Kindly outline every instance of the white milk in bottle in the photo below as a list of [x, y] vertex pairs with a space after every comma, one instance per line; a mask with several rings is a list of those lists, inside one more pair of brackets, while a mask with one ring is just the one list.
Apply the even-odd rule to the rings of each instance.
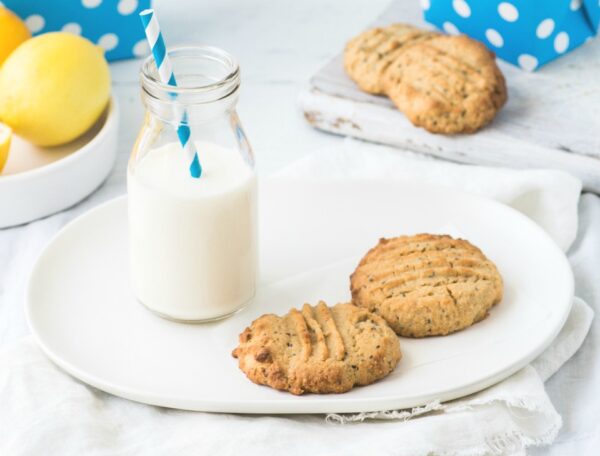
[[257, 263], [256, 240], [256, 178], [238, 152], [208, 143], [196, 143], [204, 171], [200, 179], [191, 178], [179, 143], [170, 143], [150, 152], [128, 176], [130, 239], [130, 253], [133, 289], [139, 300], [153, 311], [177, 320], [209, 320], [231, 314], [252, 298], [255, 292]]

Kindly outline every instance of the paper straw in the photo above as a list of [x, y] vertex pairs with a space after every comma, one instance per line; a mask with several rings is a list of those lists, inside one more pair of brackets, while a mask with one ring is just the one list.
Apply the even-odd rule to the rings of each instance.
[[[177, 86], [175, 76], [173, 72], [172, 67], [160, 29], [158, 21], [153, 9], [146, 9], [139, 14], [154, 58], [160, 79], [164, 83], [173, 86]], [[187, 115], [185, 111], [182, 111], [178, 122], [177, 133], [180, 143], [190, 162], [189, 172], [193, 178], [200, 178], [202, 172], [202, 168], [193, 142], [190, 137], [190, 129], [187, 120]]]

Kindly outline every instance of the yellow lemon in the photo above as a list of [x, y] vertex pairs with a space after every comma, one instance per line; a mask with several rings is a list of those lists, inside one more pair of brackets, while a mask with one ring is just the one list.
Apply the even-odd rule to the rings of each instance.
[[30, 39], [17, 48], [8, 58], [0, 70], [0, 120], [9, 125], [15, 133], [40, 146], [53, 146], [69, 142], [87, 131], [99, 117], [107, 104], [110, 94], [110, 74], [102, 49], [84, 38], [65, 32], [46, 33]]
[[31, 37], [30, 33], [25, 24], [20, 18], [11, 11], [0, 5], [0, 67], [10, 53], [24, 41]]
[[0, 171], [1, 173], [8, 158], [12, 134], [11, 129], [4, 124], [0, 123]]

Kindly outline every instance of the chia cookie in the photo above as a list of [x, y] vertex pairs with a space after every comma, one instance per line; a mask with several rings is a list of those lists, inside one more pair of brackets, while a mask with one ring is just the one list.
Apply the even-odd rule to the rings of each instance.
[[343, 393], [358, 385], [368, 385], [388, 375], [395, 367], [401, 357], [398, 338], [382, 318], [354, 305], [346, 303], [329, 307], [322, 301], [317, 306], [304, 305], [301, 310], [293, 309], [283, 317], [272, 314], [262, 315], [240, 334], [238, 347], [231, 354], [238, 359], [240, 369], [255, 383], [290, 392], [297, 395], [305, 393]]
[[485, 318], [492, 307], [501, 301], [503, 292], [503, 281], [495, 265], [476, 247], [467, 241], [444, 235], [419, 234], [412, 236], [402, 236], [390, 239], [383, 239], [363, 257], [351, 277], [352, 303], [383, 317], [398, 335], [408, 337], [423, 337], [449, 334], [463, 329]]
[[494, 54], [481, 43], [466, 36], [450, 36], [440, 35], [411, 46], [396, 57], [394, 61], [388, 65], [382, 75], [381, 83], [386, 94], [414, 125], [422, 127], [431, 132], [449, 134], [475, 132], [490, 122], [507, 100], [507, 90], [505, 80], [495, 61]]
[[364, 91], [375, 94], [382, 94], [384, 90], [382, 83], [382, 76], [388, 67], [398, 56], [412, 45], [429, 39], [438, 33], [421, 30], [406, 24], [392, 24], [386, 27], [380, 27], [368, 30], [362, 33], [348, 42], [344, 52], [344, 66], [345, 70], [352, 80]]

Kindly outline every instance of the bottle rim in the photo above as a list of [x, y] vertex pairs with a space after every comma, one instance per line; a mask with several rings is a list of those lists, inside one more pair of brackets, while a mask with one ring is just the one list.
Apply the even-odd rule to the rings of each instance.
[[205, 103], [225, 98], [235, 92], [240, 84], [240, 69], [237, 60], [229, 53], [217, 47], [205, 45], [181, 45], [168, 48], [168, 54], [175, 67], [178, 60], [183, 59], [197, 59], [199, 63], [202, 61], [216, 63], [222, 67], [224, 74], [214, 81], [190, 85], [186, 84], [175, 86], [164, 83], [159, 78], [155, 60], [152, 55], [148, 56], [142, 64], [140, 75], [143, 90], [151, 97], [164, 100], [173, 100], [179, 96], [185, 97], [188, 102]]

